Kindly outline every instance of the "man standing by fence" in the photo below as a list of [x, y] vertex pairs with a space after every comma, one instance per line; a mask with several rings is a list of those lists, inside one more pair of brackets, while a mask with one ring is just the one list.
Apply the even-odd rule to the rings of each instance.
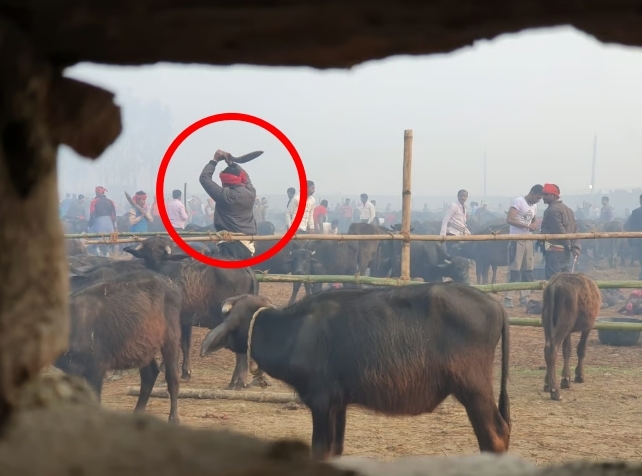
[[[632, 232], [642, 232], [642, 194], [639, 198], [640, 207], [633, 210], [625, 225], [625, 230]], [[638, 238], [632, 238], [628, 240], [630, 245], [634, 251], [640, 263], [641, 271], [638, 279], [642, 280], [642, 239]]]
[[363, 192], [360, 196], [360, 203], [358, 204], [358, 208], [360, 215], [360, 222], [369, 224], [373, 223], [376, 217], [376, 210], [374, 204], [368, 199], [368, 195]]
[[[558, 234], [577, 233], [578, 231], [573, 211], [561, 201], [560, 196], [561, 192], [558, 186], [553, 184], [545, 184], [543, 188], [543, 200], [548, 206], [543, 215], [541, 226], [541, 234]], [[570, 271], [570, 261], [571, 253], [576, 259], [580, 254], [580, 246], [577, 240], [552, 240], [544, 243], [545, 277], [547, 280], [557, 273]]]
[[[313, 214], [316, 202], [313, 196], [315, 192], [315, 185], [313, 181], [308, 180], [307, 183], [308, 194], [306, 201], [304, 214], [297, 233], [300, 234], [314, 233], [314, 218]], [[293, 222], [296, 215], [300, 200], [300, 193], [297, 193], [292, 199], [289, 204], [286, 216], [286, 227], [289, 229]]]
[[[465, 203], [468, 198], [468, 192], [465, 190], [459, 190], [457, 197], [458, 201], [450, 205], [445, 211], [440, 232], [440, 236], [458, 236], [471, 234], [467, 226], [467, 219]], [[450, 241], [446, 243], [446, 249], [449, 251], [456, 242]]]
[[[515, 199], [509, 210], [506, 221], [510, 226], [509, 234], [513, 235], [528, 234], [537, 229], [537, 203], [542, 199], [543, 191], [543, 185], [538, 184], [533, 186], [527, 195]], [[526, 240], [510, 241], [508, 246], [509, 282], [533, 282], [534, 257], [534, 242]], [[504, 307], [513, 308], [513, 290], [505, 293]], [[523, 290], [520, 293], [520, 305], [525, 306], [531, 291]]]
[[168, 218], [173, 227], [178, 231], [183, 231], [187, 223], [189, 216], [183, 203], [181, 200], [182, 192], [177, 189], [172, 191], [172, 199], [167, 203], [166, 208]]

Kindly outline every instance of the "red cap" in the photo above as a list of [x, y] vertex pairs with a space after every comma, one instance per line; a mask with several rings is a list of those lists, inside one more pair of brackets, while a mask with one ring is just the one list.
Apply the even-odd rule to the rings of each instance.
[[557, 185], [553, 184], [546, 183], [543, 187], [543, 193], [545, 194], [549, 194], [554, 195], [559, 197], [561, 193], [559, 188]]

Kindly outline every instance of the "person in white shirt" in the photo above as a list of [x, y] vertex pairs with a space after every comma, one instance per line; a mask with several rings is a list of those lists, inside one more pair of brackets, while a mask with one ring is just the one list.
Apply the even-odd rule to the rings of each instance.
[[[543, 198], [543, 186], [539, 184], [533, 186], [527, 195], [515, 199], [508, 212], [506, 221], [510, 226], [510, 235], [528, 234], [537, 229], [537, 203]], [[520, 241], [510, 241], [508, 246], [509, 282], [533, 282], [534, 257], [534, 241], [518, 240]], [[504, 307], [513, 308], [513, 291], [507, 291], [504, 298]], [[520, 291], [520, 306], [526, 306], [530, 295], [530, 291]]]
[[[310, 233], [314, 233], [314, 226], [313, 213], [316, 203], [313, 195], [315, 191], [315, 185], [313, 181], [307, 180], [308, 195], [305, 207], [305, 211], [297, 233], [301, 234]], [[290, 201], [286, 214], [286, 223], [288, 230], [293, 223], [296, 215], [300, 200], [300, 193], [297, 193]]]
[[[468, 198], [468, 192], [462, 189], [458, 191], [457, 197], [458, 201], [452, 204], [446, 209], [442, 223], [440, 234], [442, 236], [455, 236], [470, 235], [471, 233], [467, 226], [467, 216], [465, 203]], [[446, 249], [449, 251], [456, 242], [454, 241], [446, 242]]]
[[189, 216], [181, 199], [182, 194], [180, 190], [175, 190], [171, 193], [173, 198], [166, 206], [168, 217], [173, 227], [177, 230], [184, 230], [186, 224], [188, 220]]
[[360, 219], [361, 223], [373, 223], [376, 217], [376, 211], [375, 207], [372, 202], [368, 201], [368, 195], [364, 193], [360, 195], [361, 202], [357, 205], [360, 215]]

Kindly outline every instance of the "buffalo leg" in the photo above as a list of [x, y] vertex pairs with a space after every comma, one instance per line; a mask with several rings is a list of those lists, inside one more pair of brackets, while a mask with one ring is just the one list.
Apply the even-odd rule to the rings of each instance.
[[186, 382], [190, 380], [191, 376], [191, 361], [190, 354], [192, 331], [192, 327], [191, 323], [189, 324], [181, 324], [181, 348], [183, 356], [182, 367], [181, 379]]
[[492, 265], [492, 284], [496, 284], [497, 272], [497, 267], [496, 265]]
[[295, 301], [301, 285], [303, 283], [299, 282], [295, 282], [294, 281], [293, 286], [292, 294], [289, 301], [289, 305], [293, 304]]
[[333, 421], [331, 417], [329, 404], [318, 404], [309, 405], [312, 416], [312, 423], [313, 427], [312, 432], [311, 455], [314, 460], [325, 460], [330, 456], [332, 444], [334, 437], [333, 426]]
[[[178, 405], [179, 381], [178, 359], [179, 349], [176, 341], [168, 338], [163, 345], [161, 351], [166, 368], [165, 373], [165, 378], [167, 383], [167, 387], [170, 398], [170, 403], [169, 422], [179, 424]], [[152, 364], [156, 363], [155, 358]]]
[[247, 356], [245, 353], [236, 354], [236, 363], [235, 368], [233, 372], [232, 378], [227, 388], [230, 390], [239, 390], [247, 387], [247, 383], [248, 363]]
[[310, 283], [306, 282], [305, 281], [304, 286], [306, 297], [311, 295], [312, 293], [312, 287]]
[[510, 435], [510, 428], [501, 415], [493, 397], [493, 386], [492, 377], [486, 377], [479, 374], [468, 379], [469, 383], [466, 387], [455, 388], [454, 395], [463, 405], [467, 413], [477, 439], [480, 451], [484, 452], [503, 453], [508, 450]]
[[[134, 410], [136, 413], [144, 411], [146, 407], [157, 377], [160, 371], [157, 363], [155, 359], [151, 359], [153, 360], [147, 365], [139, 369], [141, 381], [139, 397]], [[172, 364], [166, 363], [166, 367]]]
[[583, 365], [586, 352], [588, 337], [590, 333], [590, 329], [589, 331], [583, 331], [581, 334], [580, 340], [577, 347], [578, 363], [575, 370], [575, 377], [574, 381], [577, 383], [584, 383], [584, 376]]
[[346, 421], [346, 416], [347, 410], [345, 406], [336, 409], [334, 413], [334, 435], [332, 444], [331, 448], [331, 452], [332, 456], [340, 456], [343, 454], [344, 446], [345, 431]]
[[484, 263], [482, 267], [482, 284], [489, 284], [489, 277], [490, 265]]
[[100, 369], [94, 366], [92, 366], [84, 370], [82, 377], [83, 376], [90, 386], [96, 393], [99, 402], [101, 402], [101, 396], [103, 384], [106, 375], [106, 371]]
[[562, 344], [562, 350], [564, 363], [563, 364], [562, 376], [560, 388], [564, 389], [570, 389], [570, 360], [572, 348], [571, 345], [571, 335], [569, 334], [564, 340]]
[[545, 380], [544, 391], [549, 391], [552, 400], [560, 400], [560, 396], [556, 381], [556, 373], [555, 369], [556, 361], [556, 357], [559, 349], [551, 340], [545, 344], [544, 354], [545, 352], [546, 368], [546, 376]]

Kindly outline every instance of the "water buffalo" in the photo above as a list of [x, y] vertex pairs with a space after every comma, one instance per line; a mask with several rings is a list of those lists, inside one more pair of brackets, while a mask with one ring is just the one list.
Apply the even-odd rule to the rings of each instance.
[[[149, 237], [135, 247], [128, 247], [123, 250], [143, 260], [148, 268], [170, 277], [182, 289], [181, 328], [181, 346], [183, 358], [181, 378], [187, 382], [191, 377], [191, 367], [190, 354], [192, 326], [214, 328], [222, 322], [221, 305], [226, 298], [245, 293], [258, 295], [259, 285], [253, 272], [250, 268], [232, 269], [212, 267], [195, 260], [187, 260], [187, 254], [173, 254], [170, 246], [171, 242], [167, 237]], [[228, 388], [247, 388], [247, 363], [245, 354], [237, 354], [235, 370]]]
[[71, 325], [68, 351], [57, 359], [55, 366], [67, 373], [84, 377], [100, 397], [104, 378], [108, 370], [126, 370], [139, 367], [141, 380], [140, 394], [135, 408], [136, 412], [144, 411], [159, 372], [155, 358], [159, 350], [166, 364], [165, 372], [170, 398], [169, 422], [178, 423], [178, 393], [179, 389], [178, 366], [178, 356], [180, 341], [179, 313], [181, 306], [181, 290], [164, 276], [145, 270], [122, 275], [110, 281], [94, 284], [71, 295], [69, 310]]
[[[310, 275], [321, 275], [326, 274], [325, 268], [318, 260], [314, 258], [316, 251], [305, 249], [299, 249], [291, 252], [291, 258], [290, 258], [292, 274], [301, 276]], [[307, 296], [314, 292], [319, 292], [322, 288], [322, 283], [312, 283], [304, 282], [304, 289]], [[290, 304], [294, 303], [302, 282], [294, 282], [293, 288], [289, 303]]]
[[[283, 309], [276, 309], [269, 300], [261, 296], [239, 296], [224, 301], [225, 321], [206, 335], [201, 348], [201, 357], [226, 347], [236, 352], [247, 352], [263, 372], [293, 387], [312, 414], [312, 456], [319, 459], [341, 455], [343, 451], [347, 406], [354, 404], [389, 415], [416, 415], [433, 412], [451, 393], [463, 404], [473, 427], [481, 451], [506, 452], [509, 446], [510, 416], [507, 389], [509, 337], [509, 324], [505, 309], [493, 298], [471, 287], [454, 283], [434, 283], [382, 289], [343, 289], [314, 294]], [[493, 364], [495, 349], [501, 337], [502, 343], [502, 366], [499, 405], [495, 404], [493, 394]]]
[[[469, 263], [467, 259], [460, 257], [451, 257], [443, 245], [436, 242], [414, 241], [410, 245], [410, 276], [421, 278], [426, 282], [443, 281], [443, 278], [450, 278], [455, 282], [468, 284], [470, 280], [469, 275]], [[375, 265], [370, 274], [375, 277], [385, 277], [390, 276], [397, 277], [401, 276], [401, 241], [380, 241], [379, 248]]]
[[544, 330], [546, 371], [544, 391], [549, 391], [552, 400], [560, 400], [561, 396], [556, 384], [555, 372], [556, 357], [561, 344], [563, 348], [564, 367], [562, 372], [561, 389], [570, 388], [570, 374], [571, 332], [582, 332], [577, 348], [578, 362], [575, 372], [575, 383], [584, 383], [583, 363], [585, 356], [588, 337], [593, 327], [601, 306], [601, 296], [600, 291], [595, 281], [586, 275], [579, 273], [560, 273], [553, 276], [548, 282], [543, 294], [542, 309], [542, 326]]
[[[452, 248], [450, 253], [454, 256], [461, 256], [475, 261], [477, 284], [489, 284], [489, 269], [492, 269], [492, 278], [491, 283], [495, 285], [497, 277], [497, 268], [500, 266], [508, 266], [508, 249], [509, 241], [488, 241], [482, 242], [469, 241], [457, 243]], [[507, 234], [509, 230], [509, 226], [505, 224], [500, 226], [489, 226], [478, 230], [475, 234], [481, 235], [500, 234]]]

